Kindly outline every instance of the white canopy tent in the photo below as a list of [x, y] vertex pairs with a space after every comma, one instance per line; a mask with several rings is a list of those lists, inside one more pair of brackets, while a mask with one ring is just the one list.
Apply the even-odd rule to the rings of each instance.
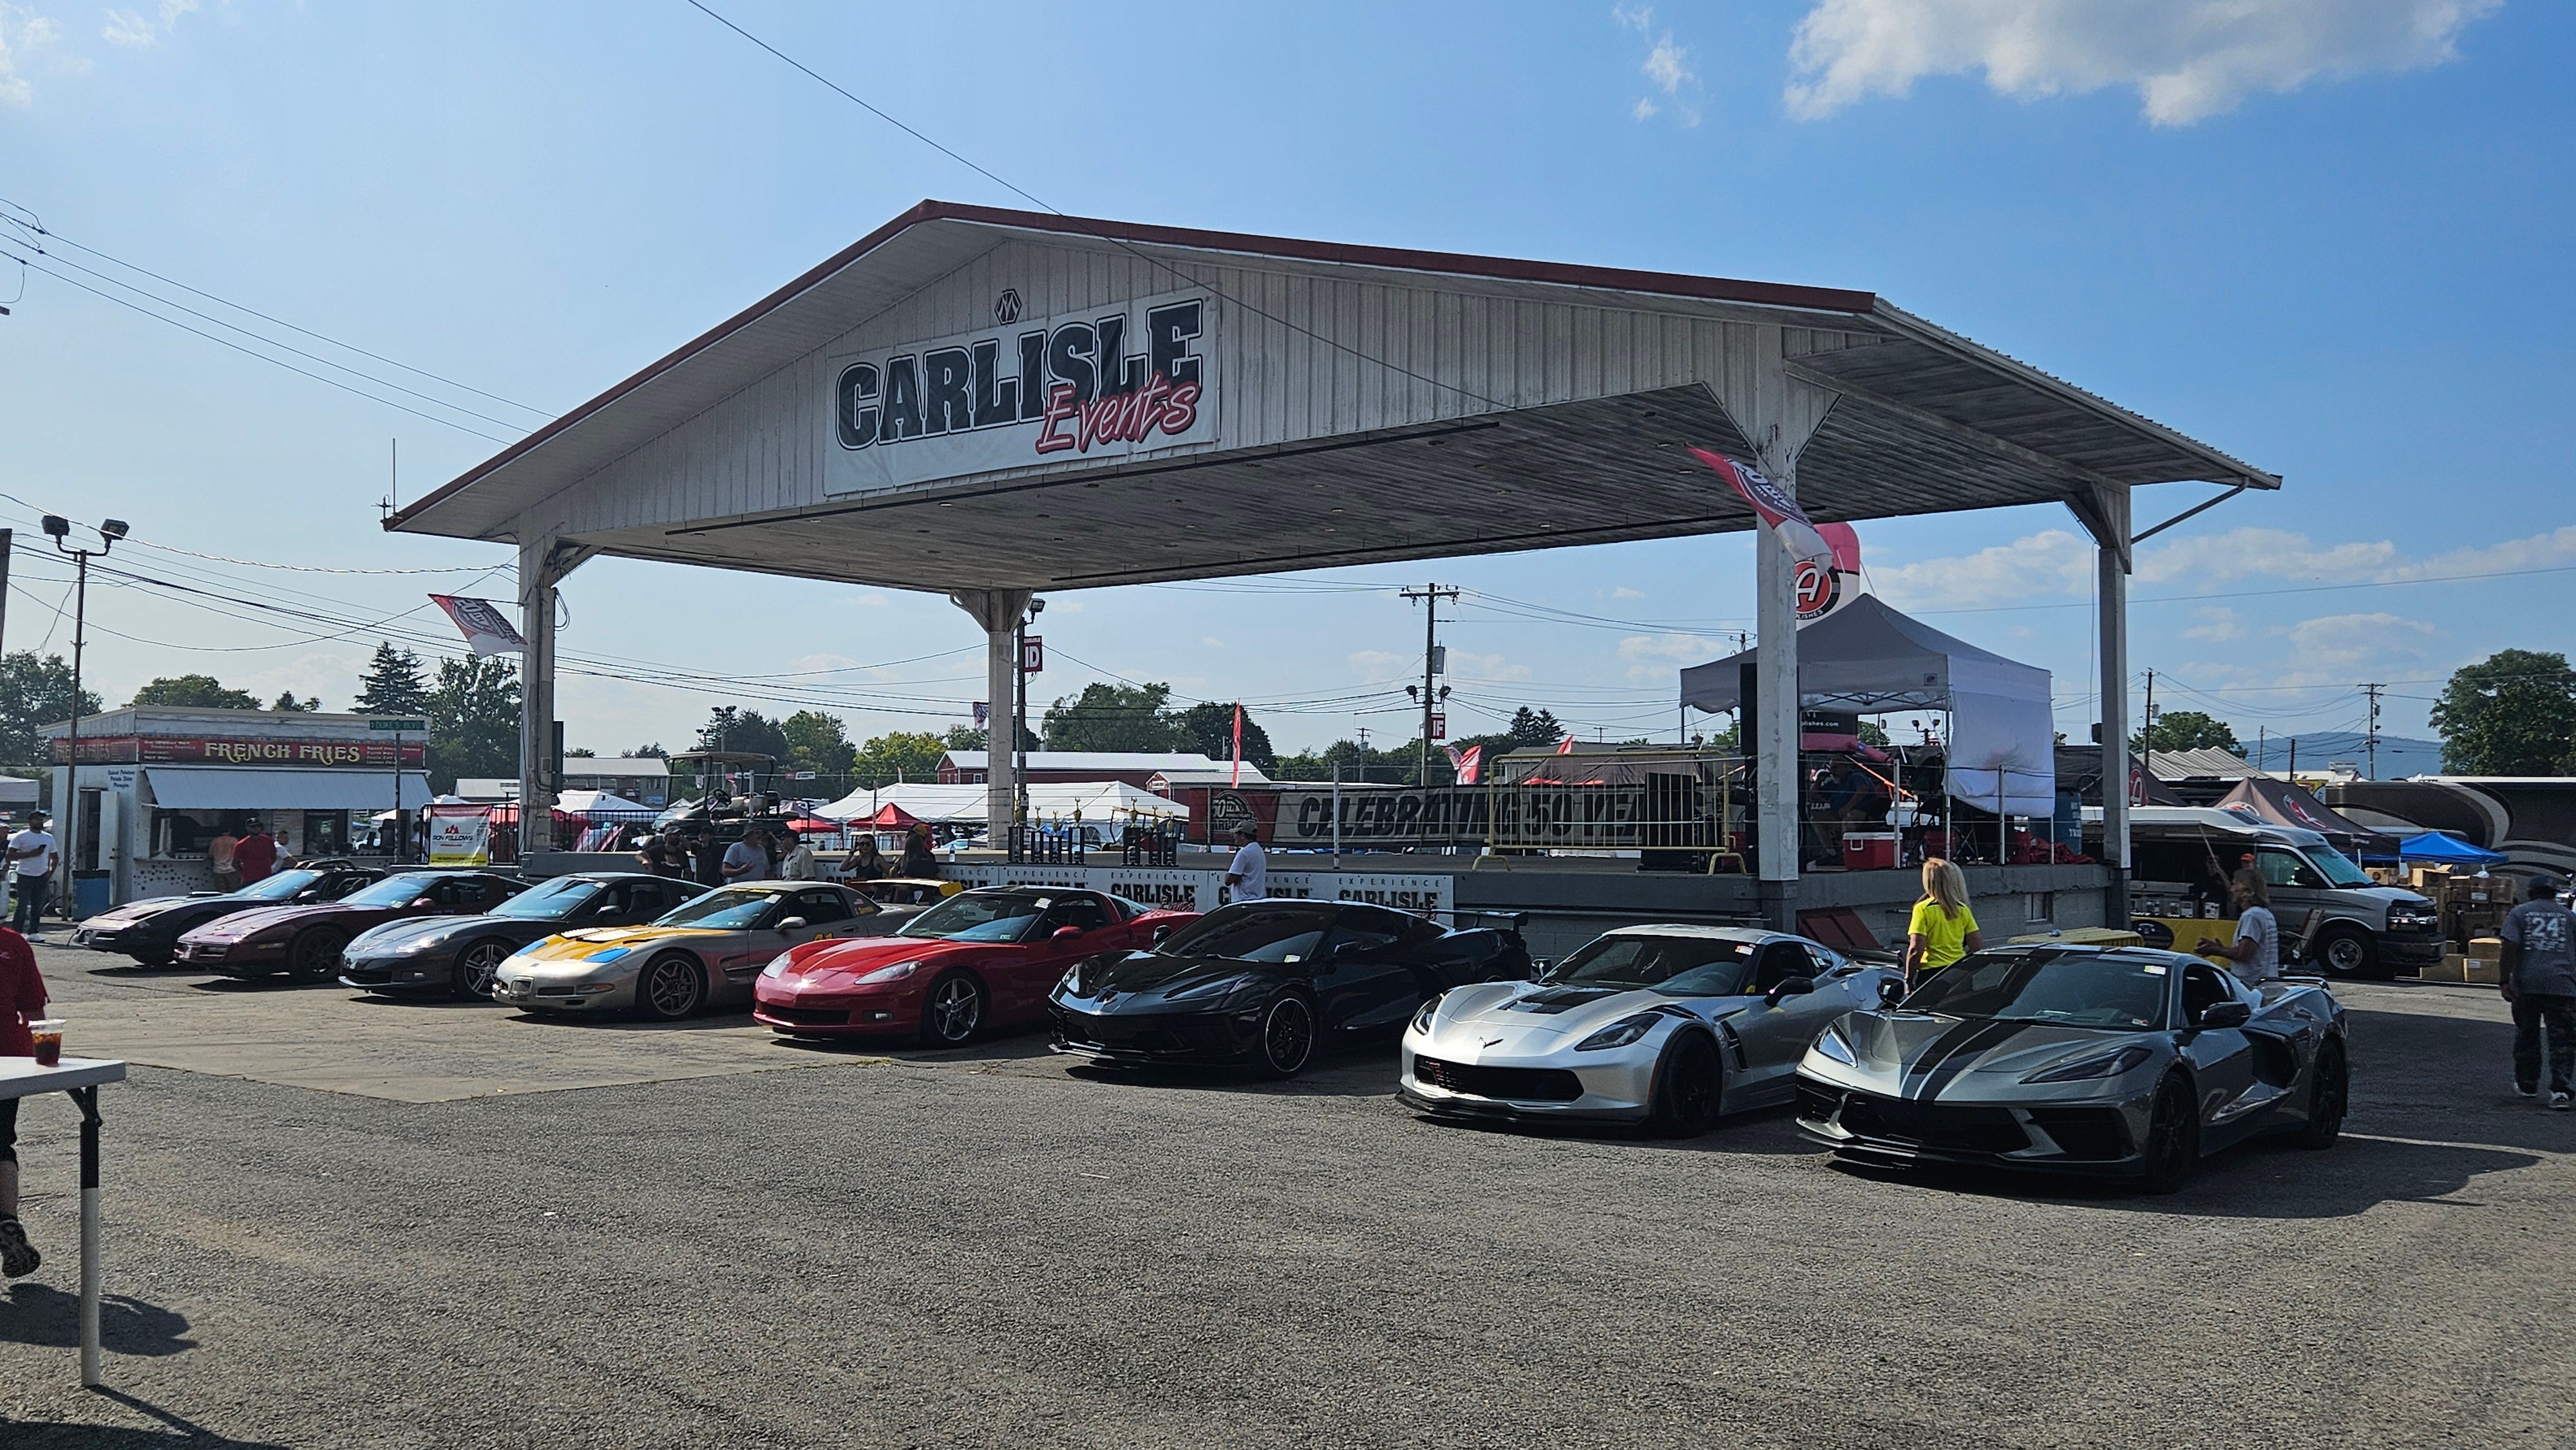
[[[1186, 806], [1123, 781], [1031, 783], [1027, 788], [1031, 819], [1045, 824], [1078, 818], [1092, 823], [1141, 817], [1164, 819], [1186, 815]], [[987, 820], [987, 793], [983, 785], [898, 784], [871, 791], [858, 791], [813, 811], [817, 817], [844, 821], [868, 817], [892, 803], [921, 821], [937, 824], [984, 824]]]
[[558, 797], [556, 809], [571, 814], [589, 816], [621, 816], [633, 819], [649, 819], [657, 813], [653, 808], [605, 790], [567, 790]]
[[[1946, 710], [1951, 718], [1946, 772], [1947, 792], [1954, 799], [2000, 814], [2047, 817], [2055, 813], [2054, 734], [2050, 672], [1995, 655], [1940, 632], [1866, 594], [1798, 632], [1800, 706], [1869, 713], [1910, 709]], [[1681, 671], [1682, 703], [1710, 712], [1740, 708], [1742, 669], [1756, 660], [1751, 650]]]

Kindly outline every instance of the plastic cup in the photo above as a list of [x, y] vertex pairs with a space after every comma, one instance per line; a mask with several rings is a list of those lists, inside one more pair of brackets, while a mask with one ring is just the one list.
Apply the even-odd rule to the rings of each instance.
[[64, 1020], [48, 1018], [31, 1021], [29, 1028], [33, 1043], [33, 1060], [40, 1066], [53, 1067], [59, 1065], [62, 1051]]

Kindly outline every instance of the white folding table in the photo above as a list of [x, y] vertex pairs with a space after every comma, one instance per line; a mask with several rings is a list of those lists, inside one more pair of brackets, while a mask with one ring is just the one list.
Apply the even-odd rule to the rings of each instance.
[[68, 1094], [81, 1111], [80, 1164], [80, 1369], [82, 1386], [95, 1389], [102, 1384], [100, 1325], [100, 1194], [98, 1085], [126, 1079], [128, 1067], [123, 1061], [65, 1058], [56, 1066], [46, 1067], [25, 1056], [0, 1056], [0, 1098], [18, 1099], [59, 1090]]

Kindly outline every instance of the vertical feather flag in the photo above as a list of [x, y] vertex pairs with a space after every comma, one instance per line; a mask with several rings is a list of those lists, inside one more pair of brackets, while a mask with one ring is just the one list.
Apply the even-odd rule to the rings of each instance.
[[1835, 549], [1788, 494], [1747, 463], [1694, 447], [1689, 451], [1728, 482], [1737, 494], [1756, 512], [1795, 561], [1829, 561], [1835, 557]]
[[1243, 752], [1242, 738], [1243, 734], [1243, 707], [1238, 703], [1234, 706], [1232, 751], [1233, 761], [1230, 785], [1237, 788], [1240, 784], [1240, 770]]

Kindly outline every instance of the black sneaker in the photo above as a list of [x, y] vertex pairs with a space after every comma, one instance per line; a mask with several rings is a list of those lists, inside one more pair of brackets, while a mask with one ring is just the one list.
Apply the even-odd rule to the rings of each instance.
[[16, 1217], [0, 1218], [0, 1275], [14, 1279], [34, 1272], [40, 1266], [41, 1256], [29, 1240], [21, 1223]]

